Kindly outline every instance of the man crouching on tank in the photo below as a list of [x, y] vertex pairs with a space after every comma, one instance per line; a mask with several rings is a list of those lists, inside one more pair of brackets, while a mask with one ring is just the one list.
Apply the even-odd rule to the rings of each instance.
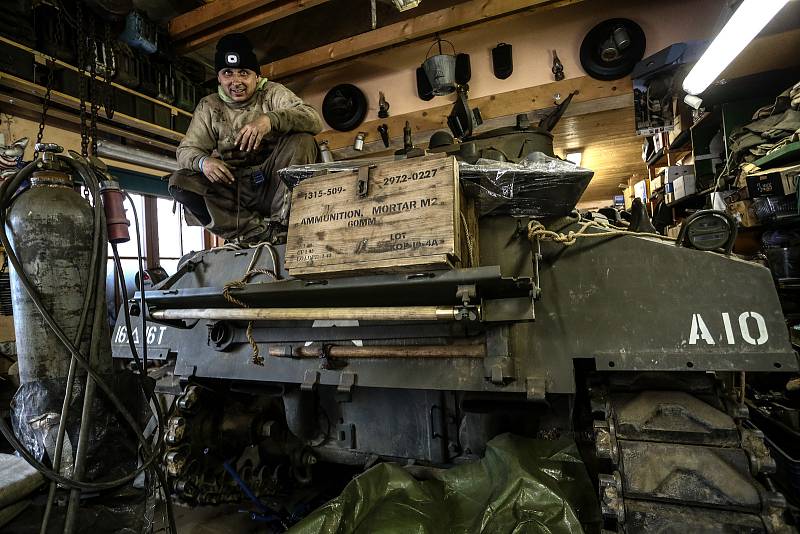
[[251, 42], [242, 34], [232, 34], [221, 38], [216, 47], [215, 62], [219, 85], [217, 94], [207, 96], [199, 102], [185, 136], [177, 149], [177, 159], [180, 169], [170, 177], [169, 190], [173, 197], [186, 208], [188, 224], [201, 225], [222, 238], [242, 243], [277, 242], [285, 235], [290, 201], [288, 189], [278, 176], [276, 171], [290, 165], [313, 163], [317, 160], [318, 148], [313, 136], [321, 131], [321, 120], [317, 112], [284, 86], [258, 76], [259, 67]]

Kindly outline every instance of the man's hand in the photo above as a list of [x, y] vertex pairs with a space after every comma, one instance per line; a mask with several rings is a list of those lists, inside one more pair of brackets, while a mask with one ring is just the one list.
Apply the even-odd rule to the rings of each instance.
[[262, 140], [271, 130], [271, 121], [267, 115], [263, 115], [244, 126], [236, 136], [235, 143], [241, 151], [251, 151], [258, 147]]
[[203, 173], [211, 182], [232, 184], [235, 180], [234, 175], [225, 163], [219, 159], [210, 157], [207, 157], [203, 162]]

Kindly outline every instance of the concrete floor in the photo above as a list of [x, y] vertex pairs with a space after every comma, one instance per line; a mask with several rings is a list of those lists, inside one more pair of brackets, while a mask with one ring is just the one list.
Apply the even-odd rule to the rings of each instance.
[[174, 511], [177, 530], [179, 534], [245, 534], [257, 533], [262, 534], [273, 534], [273, 530], [263, 523], [251, 520], [248, 512], [242, 506], [234, 505], [227, 505], [193, 508], [189, 508], [175, 505]]

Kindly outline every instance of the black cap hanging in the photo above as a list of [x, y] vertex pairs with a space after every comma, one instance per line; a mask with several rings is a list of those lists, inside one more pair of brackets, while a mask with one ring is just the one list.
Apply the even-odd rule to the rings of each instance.
[[322, 113], [325, 120], [333, 129], [340, 131], [349, 131], [361, 124], [367, 112], [367, 103], [365, 95], [359, 88], [351, 84], [340, 84], [331, 89], [324, 98], [322, 106]]

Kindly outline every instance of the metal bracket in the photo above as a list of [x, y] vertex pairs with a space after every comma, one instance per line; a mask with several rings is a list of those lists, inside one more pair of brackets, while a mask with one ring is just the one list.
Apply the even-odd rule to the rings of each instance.
[[516, 377], [515, 372], [514, 362], [510, 354], [509, 344], [510, 340], [510, 334], [508, 326], [503, 326], [487, 330], [486, 337], [486, 343], [487, 353], [484, 359], [484, 376], [494, 384], [501, 386], [513, 381]]
[[476, 297], [476, 286], [472, 284], [457, 285], [456, 298], [461, 300], [465, 307], [468, 305], [471, 299]]
[[344, 448], [353, 449], [355, 448], [355, 424], [342, 424], [337, 427], [338, 439], [339, 445]]
[[526, 399], [529, 401], [535, 401], [544, 400], [546, 396], [546, 381], [544, 377], [536, 376], [530, 376], [526, 378]]
[[352, 397], [352, 390], [357, 380], [357, 374], [350, 372], [342, 372], [340, 375], [340, 379], [337, 388], [337, 400], [340, 402], [350, 402]]
[[369, 190], [369, 177], [370, 169], [374, 168], [374, 165], [370, 165], [368, 166], [362, 166], [358, 168], [357, 173], [357, 190], [358, 198], [362, 199], [367, 197]]
[[319, 382], [320, 374], [317, 370], [306, 369], [301, 387], [301, 391], [313, 391], [316, 386]]
[[537, 300], [541, 297], [540, 274], [539, 263], [543, 258], [541, 251], [541, 244], [538, 236], [535, 240], [535, 250], [532, 251], [532, 257], [534, 280], [533, 299]]

